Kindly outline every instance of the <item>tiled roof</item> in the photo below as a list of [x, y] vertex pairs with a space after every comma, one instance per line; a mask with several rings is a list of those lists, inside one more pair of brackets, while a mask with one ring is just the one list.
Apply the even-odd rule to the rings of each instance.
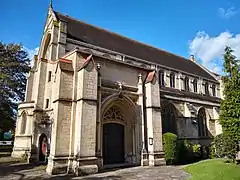
[[73, 39], [77, 40], [107, 49], [121, 53], [127, 55], [141, 59], [171, 68], [190, 73], [204, 78], [209, 79], [216, 81], [214, 77], [213, 77], [207, 72], [202, 68], [195, 63], [189, 60], [184, 58], [162, 50], [136, 41], [122, 36], [112, 32], [96, 27], [62, 14], [55, 11], [56, 16], [59, 20], [67, 22], [67, 37]]

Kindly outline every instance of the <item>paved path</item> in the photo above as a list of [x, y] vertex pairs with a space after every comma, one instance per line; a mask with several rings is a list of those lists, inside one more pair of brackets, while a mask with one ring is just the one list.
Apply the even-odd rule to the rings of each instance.
[[69, 179], [76, 180], [185, 180], [190, 176], [179, 166], [172, 166], [150, 167], [137, 167], [115, 170], [107, 172], [83, 177], [69, 176], [50, 176], [46, 174], [45, 170], [46, 166], [35, 166], [23, 163], [10, 164], [0, 163], [0, 180], [12, 179], [17, 180], [40, 180], [44, 179], [49, 180], [65, 180]]

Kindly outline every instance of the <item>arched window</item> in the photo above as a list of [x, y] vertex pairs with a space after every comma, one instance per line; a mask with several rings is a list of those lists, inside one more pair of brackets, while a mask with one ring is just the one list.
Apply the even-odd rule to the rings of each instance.
[[187, 77], [185, 77], [184, 82], [184, 87], [185, 91], [189, 91], [189, 78]]
[[172, 72], [170, 75], [170, 86], [171, 88], [175, 88], [175, 74]]
[[212, 96], [216, 96], [216, 87], [214, 83], [212, 86]]
[[164, 78], [164, 71], [160, 70], [159, 73], [159, 84], [160, 86], [164, 86], [165, 85]]
[[167, 106], [163, 108], [162, 113], [162, 132], [163, 134], [169, 132], [176, 134], [177, 133], [176, 126], [175, 111], [174, 105], [170, 104], [168, 105]]
[[209, 95], [209, 86], [208, 82], [206, 82], [204, 88], [205, 86], [205, 95]]
[[26, 123], [27, 119], [27, 115], [25, 111], [24, 113], [23, 111], [21, 121], [20, 134], [25, 134], [27, 122]]
[[207, 125], [206, 114], [205, 109], [203, 108], [201, 108], [198, 113], [198, 133], [199, 137], [204, 137], [208, 135]]
[[51, 58], [50, 57], [50, 47], [49, 46], [51, 38], [51, 34], [48, 34], [45, 41], [44, 45], [43, 50], [42, 58], [47, 59]]
[[197, 79], [194, 79], [193, 82], [193, 88], [194, 92], [197, 92]]

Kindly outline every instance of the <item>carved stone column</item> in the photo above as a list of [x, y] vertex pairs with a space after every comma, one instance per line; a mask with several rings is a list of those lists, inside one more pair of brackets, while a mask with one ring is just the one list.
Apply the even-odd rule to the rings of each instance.
[[148, 155], [146, 151], [146, 147], [145, 146], [147, 142], [145, 140], [145, 130], [144, 113], [144, 94], [143, 89], [142, 74], [139, 74], [138, 79], [138, 103], [137, 101], [138, 106], [138, 110], [140, 114], [139, 117], [140, 125], [140, 129], [141, 135], [140, 133], [141, 149], [141, 164], [142, 166], [150, 164], [148, 162]]

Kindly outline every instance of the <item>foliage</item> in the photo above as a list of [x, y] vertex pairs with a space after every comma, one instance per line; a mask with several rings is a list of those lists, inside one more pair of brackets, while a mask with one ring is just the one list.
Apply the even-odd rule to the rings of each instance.
[[202, 146], [201, 149], [201, 159], [206, 159], [210, 158], [210, 147], [208, 146]]
[[224, 92], [223, 90], [224, 99], [221, 103], [220, 112], [220, 117], [219, 122], [222, 126], [223, 128], [223, 132], [227, 134], [236, 141], [240, 140], [240, 61], [233, 55], [233, 51], [230, 47], [226, 47], [225, 49], [224, 58], [224, 63], [223, 67], [224, 67], [225, 76], [223, 76], [223, 80]]
[[14, 120], [16, 116], [17, 102], [24, 99], [25, 89], [27, 77], [26, 76], [30, 68], [30, 61], [27, 52], [24, 51], [22, 46], [18, 44], [5, 44], [0, 41], [0, 118], [0, 130], [6, 131], [14, 127]]
[[199, 144], [194, 144], [192, 147], [193, 152], [199, 154], [201, 153], [201, 145]]
[[233, 160], [235, 160], [237, 150], [237, 146], [235, 142], [229, 135], [225, 134], [219, 134], [221, 135], [217, 135], [214, 140], [213, 145], [215, 149], [214, 150], [214, 154], [212, 156], [216, 157], [221, 158], [227, 157]]
[[194, 155], [192, 145], [188, 140], [184, 139], [183, 141], [179, 141], [178, 144], [178, 163], [180, 164], [184, 164], [189, 163], [194, 161]]
[[177, 161], [177, 136], [175, 134], [171, 133], [166, 133], [163, 135], [163, 139], [165, 156], [166, 163], [169, 165], [171, 164], [175, 164]]
[[210, 158], [213, 159], [217, 157], [216, 154], [216, 148], [214, 142], [212, 142], [210, 146]]
[[199, 144], [193, 144], [192, 147], [192, 151], [194, 158], [194, 160], [196, 160], [200, 159], [201, 155], [201, 147], [203, 147]]
[[224, 163], [224, 160], [218, 159], [209, 159], [211, 160], [206, 160], [193, 164], [189, 165], [184, 168], [191, 176], [190, 180], [234, 180], [238, 180], [240, 179], [240, 175], [239, 166], [236, 165], [232, 163], [228, 164]]
[[179, 142], [178, 145], [178, 156], [179, 164], [183, 164], [192, 163], [198, 161], [202, 159], [206, 159], [209, 158], [209, 154], [210, 154], [208, 146], [202, 146], [199, 144], [190, 143], [189, 141], [185, 139], [185, 140]]

